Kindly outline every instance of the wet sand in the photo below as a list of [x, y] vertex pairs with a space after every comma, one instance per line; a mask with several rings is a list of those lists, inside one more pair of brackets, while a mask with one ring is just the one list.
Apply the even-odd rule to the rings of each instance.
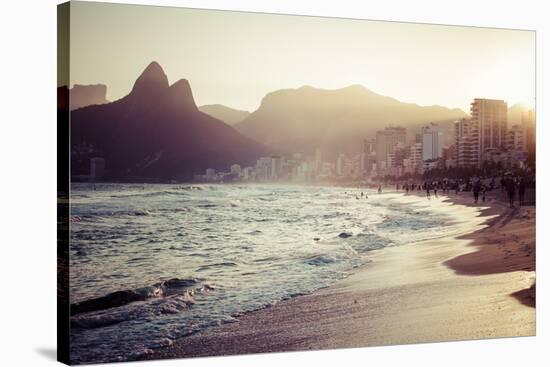
[[[282, 302], [270, 307], [243, 315], [235, 322], [211, 328], [176, 341], [173, 345], [146, 355], [142, 359], [174, 358], [339, 348], [535, 335], [535, 207], [509, 209], [494, 199], [483, 205], [483, 209], [471, 206], [469, 196], [449, 196], [454, 204], [447, 207], [461, 218], [469, 218], [463, 222], [461, 234], [457, 235], [373, 251], [369, 263], [357, 269], [348, 277], [327, 288]], [[450, 200], [441, 197], [432, 201], [439, 205]]]

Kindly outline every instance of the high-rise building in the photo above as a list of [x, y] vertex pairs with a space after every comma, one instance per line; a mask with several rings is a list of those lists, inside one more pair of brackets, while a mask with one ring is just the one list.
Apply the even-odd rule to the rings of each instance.
[[360, 171], [364, 174], [370, 174], [373, 169], [373, 165], [375, 164], [376, 156], [376, 139], [365, 139], [363, 142], [363, 151], [360, 157]]
[[471, 119], [472, 129], [477, 129], [478, 135], [478, 144], [479, 148], [478, 155], [478, 167], [480, 166], [486, 154], [492, 154], [496, 151], [502, 151], [505, 147], [506, 141], [508, 108], [506, 102], [502, 100], [486, 99], [482, 99], [476, 98], [471, 104]]
[[506, 102], [502, 100], [484, 99], [475, 98], [471, 105], [471, 119], [461, 119], [455, 123], [455, 161], [458, 167], [468, 167], [477, 168], [481, 167], [483, 161], [492, 160], [495, 154], [499, 154], [506, 149], [507, 139], [507, 115], [508, 111]]
[[529, 160], [533, 161], [535, 160], [536, 146], [536, 118], [534, 110], [530, 110], [522, 113], [522, 125], [525, 130], [525, 134], [526, 146], [528, 154]]
[[526, 136], [526, 132], [524, 127], [520, 125], [514, 125], [508, 130], [506, 144], [506, 149], [509, 151], [514, 151], [518, 152], [521, 151], [526, 152], [527, 150]]
[[242, 178], [245, 180], [250, 180], [254, 178], [254, 171], [253, 167], [245, 167], [242, 171]]
[[414, 174], [417, 173], [421, 173], [422, 163], [422, 143], [418, 142], [419, 143], [412, 144], [410, 147], [409, 166], [410, 164], [410, 173]]
[[380, 171], [385, 167], [389, 167], [388, 163], [389, 155], [394, 153], [395, 149], [400, 142], [404, 146], [406, 142], [406, 129], [401, 127], [387, 127], [383, 130], [377, 131], [376, 138], [376, 165], [378, 170], [378, 174], [384, 174]]
[[271, 157], [272, 168], [271, 169], [271, 178], [273, 179], [277, 179], [281, 177], [282, 169], [282, 160], [281, 156], [275, 155]]
[[338, 157], [336, 163], [336, 173], [338, 176], [342, 176], [344, 174], [345, 158], [345, 154], [341, 153]]
[[320, 148], [316, 148], [315, 155], [315, 170], [318, 175], [321, 172], [322, 168], [322, 153]]
[[216, 176], [216, 170], [212, 168], [208, 168], [205, 173], [206, 179], [210, 181], [215, 180]]
[[256, 179], [262, 181], [268, 180], [271, 179], [272, 162], [272, 158], [270, 157], [261, 157], [261, 158], [257, 160], [256, 167]]
[[233, 174], [237, 176], [240, 176], [241, 174], [241, 166], [238, 164], [234, 164], [230, 166], [230, 170], [231, 174]]
[[479, 166], [479, 146], [478, 142], [479, 138], [479, 134], [478, 130], [474, 125], [471, 119], [463, 118], [455, 122], [455, 154], [454, 159], [458, 167], [467, 167], [474, 168]]
[[424, 161], [429, 160], [433, 160], [438, 159], [442, 157], [443, 141], [443, 134], [440, 129], [439, 125], [432, 123], [431, 124], [422, 128], [422, 158]]

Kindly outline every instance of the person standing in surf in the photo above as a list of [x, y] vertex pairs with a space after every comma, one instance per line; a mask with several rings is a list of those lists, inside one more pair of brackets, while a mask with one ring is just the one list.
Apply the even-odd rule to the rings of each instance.
[[473, 186], [473, 192], [474, 200], [475, 204], [477, 204], [479, 199], [479, 195], [481, 191], [481, 184], [480, 180], [476, 180], [476, 181]]
[[424, 183], [424, 184], [426, 192], [426, 195], [429, 200], [430, 198], [430, 184], [427, 182]]

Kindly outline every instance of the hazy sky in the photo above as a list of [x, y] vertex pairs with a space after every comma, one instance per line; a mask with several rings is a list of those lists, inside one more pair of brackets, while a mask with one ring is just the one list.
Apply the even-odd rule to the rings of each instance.
[[469, 103], [475, 97], [505, 99], [510, 105], [520, 101], [534, 106], [535, 84], [535, 32], [525, 31], [430, 25], [216, 11], [163, 7], [73, 2], [71, 10], [71, 84], [107, 84], [108, 100], [115, 100], [127, 94], [138, 76], [152, 60], [159, 61], [171, 83], [183, 78], [189, 79], [197, 105], [220, 103], [234, 108], [256, 110], [265, 94], [278, 89], [299, 87], [304, 85], [332, 89], [359, 83], [375, 92], [422, 105], [440, 105], [469, 111]]

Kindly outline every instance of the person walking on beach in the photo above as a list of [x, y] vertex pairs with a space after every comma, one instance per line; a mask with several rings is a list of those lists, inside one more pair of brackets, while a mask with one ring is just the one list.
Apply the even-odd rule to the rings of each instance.
[[426, 182], [424, 184], [426, 192], [426, 195], [428, 199], [432, 198], [430, 196], [430, 184]]
[[378, 189], [378, 193], [381, 194], [382, 192], [382, 188], [381, 184], [379, 184]]
[[486, 185], [482, 184], [481, 186], [482, 202], [485, 202], [486, 200], [486, 193], [487, 189]]
[[476, 204], [478, 203], [479, 195], [479, 194], [481, 190], [481, 183], [478, 179], [474, 184], [473, 187], [473, 191], [475, 205]]
[[512, 177], [508, 177], [505, 181], [505, 186], [508, 197], [510, 208], [513, 208], [513, 204], [515, 197], [515, 183]]
[[518, 193], [519, 205], [520, 207], [524, 205], [524, 200], [526, 188], [526, 183], [524, 178], [522, 176], [519, 180], [518, 189]]

